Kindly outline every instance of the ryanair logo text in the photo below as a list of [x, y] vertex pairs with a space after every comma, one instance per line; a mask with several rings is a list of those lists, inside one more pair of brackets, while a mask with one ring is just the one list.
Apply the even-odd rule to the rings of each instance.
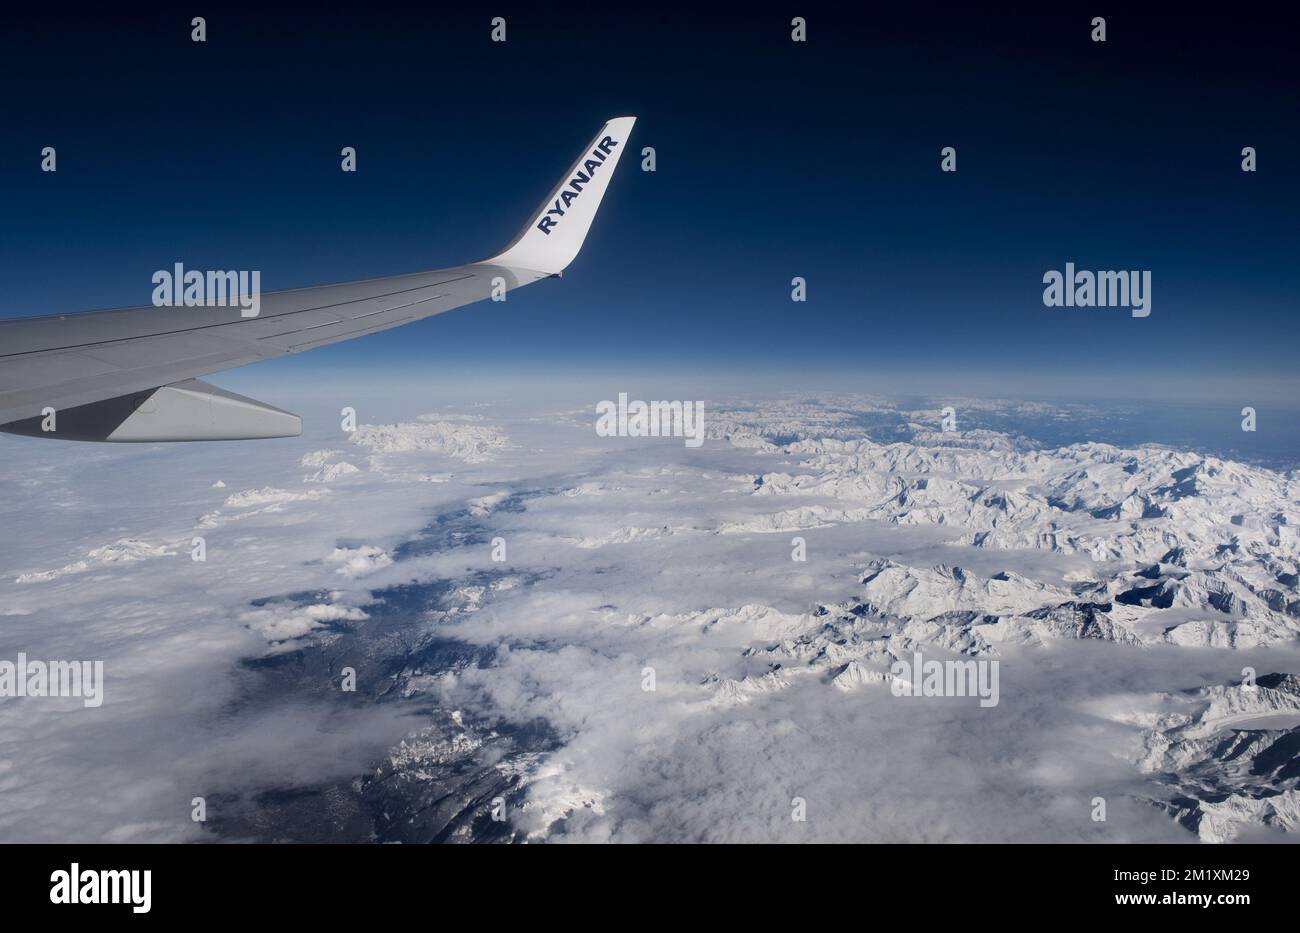
[[580, 195], [584, 186], [590, 183], [596, 171], [601, 168], [611, 153], [612, 149], [620, 143], [605, 135], [584, 161], [582, 166], [561, 190], [553, 205], [547, 209], [537, 222], [536, 227], [547, 236], [558, 223], [558, 219], [564, 216], [568, 207]]

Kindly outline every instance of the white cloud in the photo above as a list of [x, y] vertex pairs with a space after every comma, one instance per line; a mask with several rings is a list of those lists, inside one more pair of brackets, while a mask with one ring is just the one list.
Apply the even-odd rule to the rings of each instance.
[[[1296, 510], [1290, 476], [1195, 454], [1086, 444], [1054, 450], [984, 431], [936, 435], [932, 410], [900, 414], [897, 443], [867, 439], [861, 417], [892, 411], [882, 400], [839, 399], [712, 407], [711, 439], [702, 449], [593, 445], [589, 418], [526, 410], [506, 423], [448, 417], [360, 427], [351, 442], [370, 454], [369, 467], [326, 489], [315, 484], [344, 462], [333, 433], [259, 446], [123, 449], [42, 473], [43, 445], [3, 447], [0, 478], [34, 492], [0, 499], [0, 519], [29, 533], [0, 544], [1, 564], [44, 575], [41, 587], [0, 580], [0, 655], [104, 659], [107, 700], [94, 718], [37, 702], [0, 703], [0, 839], [194, 839], [210, 835], [187, 819], [192, 795], [353, 780], [385, 756], [410, 769], [481, 755], [523, 788], [510, 823], [531, 839], [764, 841], [1183, 840], [1288, 830], [1293, 809], [1285, 786], [1269, 811], [1242, 786], [1221, 806], [1208, 799], [1195, 832], [1154, 804], [1174, 795], [1158, 770], [1212, 764], [1199, 735], [1170, 732], [1177, 711], [1218, 736], [1227, 719], [1197, 718], [1168, 698], [1229, 683], [1243, 668], [1300, 671], [1295, 649]], [[912, 649], [995, 658], [1002, 664], [1001, 704], [894, 697], [887, 688], [890, 659]], [[419, 658], [392, 686], [420, 703], [334, 706], [338, 684], [314, 681], [310, 664], [250, 667], [244, 662], [338, 643], [354, 632], [363, 679]], [[554, 742], [522, 755], [497, 752], [491, 724], [544, 723]], [[433, 702], [464, 714], [464, 727], [448, 733], [402, 716]], [[470, 662], [419, 652], [443, 641], [475, 651]], [[1088, 802], [1098, 794], [1110, 802], [1107, 824], [1091, 822]], [[193, 533], [207, 536], [207, 562], [186, 559]], [[807, 538], [807, 562], [792, 562], [788, 532]], [[506, 539], [510, 560], [493, 564], [488, 540]], [[807, 801], [808, 822], [790, 820], [794, 796]], [[240, 492], [212, 493], [214, 470]]]
[[336, 621], [359, 621], [367, 618], [366, 613], [356, 607], [325, 603], [299, 606], [282, 604], [276, 604], [240, 613], [239, 620], [267, 641], [274, 643], [300, 638], [326, 623]]
[[113, 543], [88, 550], [84, 558], [53, 570], [24, 572], [18, 575], [14, 582], [22, 584], [48, 581], [67, 575], [83, 573], [91, 569], [122, 562], [140, 561], [172, 555], [176, 552], [163, 545], [152, 545], [144, 541], [124, 537]]
[[337, 574], [350, 578], [356, 578], [365, 576], [392, 564], [392, 559], [384, 550], [378, 547], [366, 545], [358, 548], [335, 548], [327, 560], [339, 565]]

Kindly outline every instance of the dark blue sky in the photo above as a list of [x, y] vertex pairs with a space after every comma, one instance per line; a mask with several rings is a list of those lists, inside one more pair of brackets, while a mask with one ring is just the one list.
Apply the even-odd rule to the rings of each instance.
[[[1208, 387], [1292, 379], [1297, 341], [1300, 73], [1291, 32], [1282, 22], [1231, 7], [988, 13], [926, 5], [868, 15], [799, 3], [784, 12], [742, 7], [707, 14], [655, 4], [412, 10], [368, 4], [338, 11], [196, 10], [208, 18], [208, 43], [189, 42], [191, 11], [17, 12], [3, 25], [0, 252], [4, 317], [148, 303], [153, 271], [181, 261], [193, 268], [258, 268], [266, 290], [450, 265], [487, 256], [505, 243], [605, 117], [638, 115], [633, 147], [656, 146], [658, 173], [625, 159], [584, 250], [564, 278], [395, 331], [257, 367], [286, 379], [455, 371], [747, 373], [796, 390], [831, 380], [942, 380], [975, 393], [1029, 379], [1149, 395], [1160, 384]], [[1136, 321], [1123, 309], [1045, 309], [1041, 275], [1070, 261], [1089, 269], [1151, 269], [1152, 316]], [[489, 43], [489, 19], [507, 16], [509, 42]], [[808, 18], [808, 43], [789, 41], [789, 17]], [[789, 302], [791, 276], [808, 278], [810, 301]], [[341, 146], [358, 148], [359, 173], [339, 171]], [[57, 146], [59, 172], [39, 172], [39, 151]], [[939, 150], [957, 147], [958, 173], [939, 172]], [[1259, 150], [1258, 173], [1238, 170], [1243, 145]], [[1107, 14], [1108, 42], [1091, 43], [1089, 21]]]

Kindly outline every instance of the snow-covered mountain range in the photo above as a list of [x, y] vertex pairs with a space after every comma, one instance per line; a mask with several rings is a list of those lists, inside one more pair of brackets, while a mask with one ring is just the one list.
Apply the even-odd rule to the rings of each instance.
[[[693, 450], [673, 438], [605, 438], [594, 432], [594, 406], [469, 409], [361, 425], [222, 459], [192, 448], [103, 450], [67, 476], [41, 469], [35, 451], [15, 447], [0, 479], [23, 493], [3, 498], [10, 527], [36, 529], [5, 550], [0, 655], [104, 658], [107, 689], [92, 732], [51, 705], [0, 705], [12, 774], [41, 776], [0, 785], [0, 836], [7, 838], [254, 838], [387, 841], [558, 840], [1092, 841], [1281, 839], [1298, 830], [1300, 552], [1296, 473], [1172, 447], [1044, 440], [1060, 437], [1082, 408], [953, 398], [909, 406], [854, 395], [781, 400], [705, 402], [706, 444]], [[969, 696], [899, 695], [896, 665], [916, 657], [1000, 665], [1000, 700], [985, 708]], [[203, 792], [214, 816], [205, 827], [188, 820], [189, 800]], [[356, 671], [356, 693], [339, 693], [341, 669]], [[99, 482], [95, 512], [84, 518], [84, 491]], [[205, 538], [207, 561], [190, 559], [194, 535]], [[94, 804], [49, 820], [80, 799]]]

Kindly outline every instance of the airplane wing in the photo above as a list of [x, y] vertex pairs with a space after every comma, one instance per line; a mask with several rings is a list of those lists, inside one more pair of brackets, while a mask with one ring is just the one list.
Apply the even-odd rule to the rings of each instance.
[[445, 269], [261, 294], [257, 316], [245, 316], [241, 306], [144, 307], [0, 321], [0, 431], [61, 439], [127, 442], [218, 440], [295, 436], [302, 432], [298, 416], [207, 384], [196, 378], [214, 372], [370, 334], [435, 315], [563, 272], [580, 250], [635, 122], [632, 116], [607, 121], [512, 242], [490, 259]]

